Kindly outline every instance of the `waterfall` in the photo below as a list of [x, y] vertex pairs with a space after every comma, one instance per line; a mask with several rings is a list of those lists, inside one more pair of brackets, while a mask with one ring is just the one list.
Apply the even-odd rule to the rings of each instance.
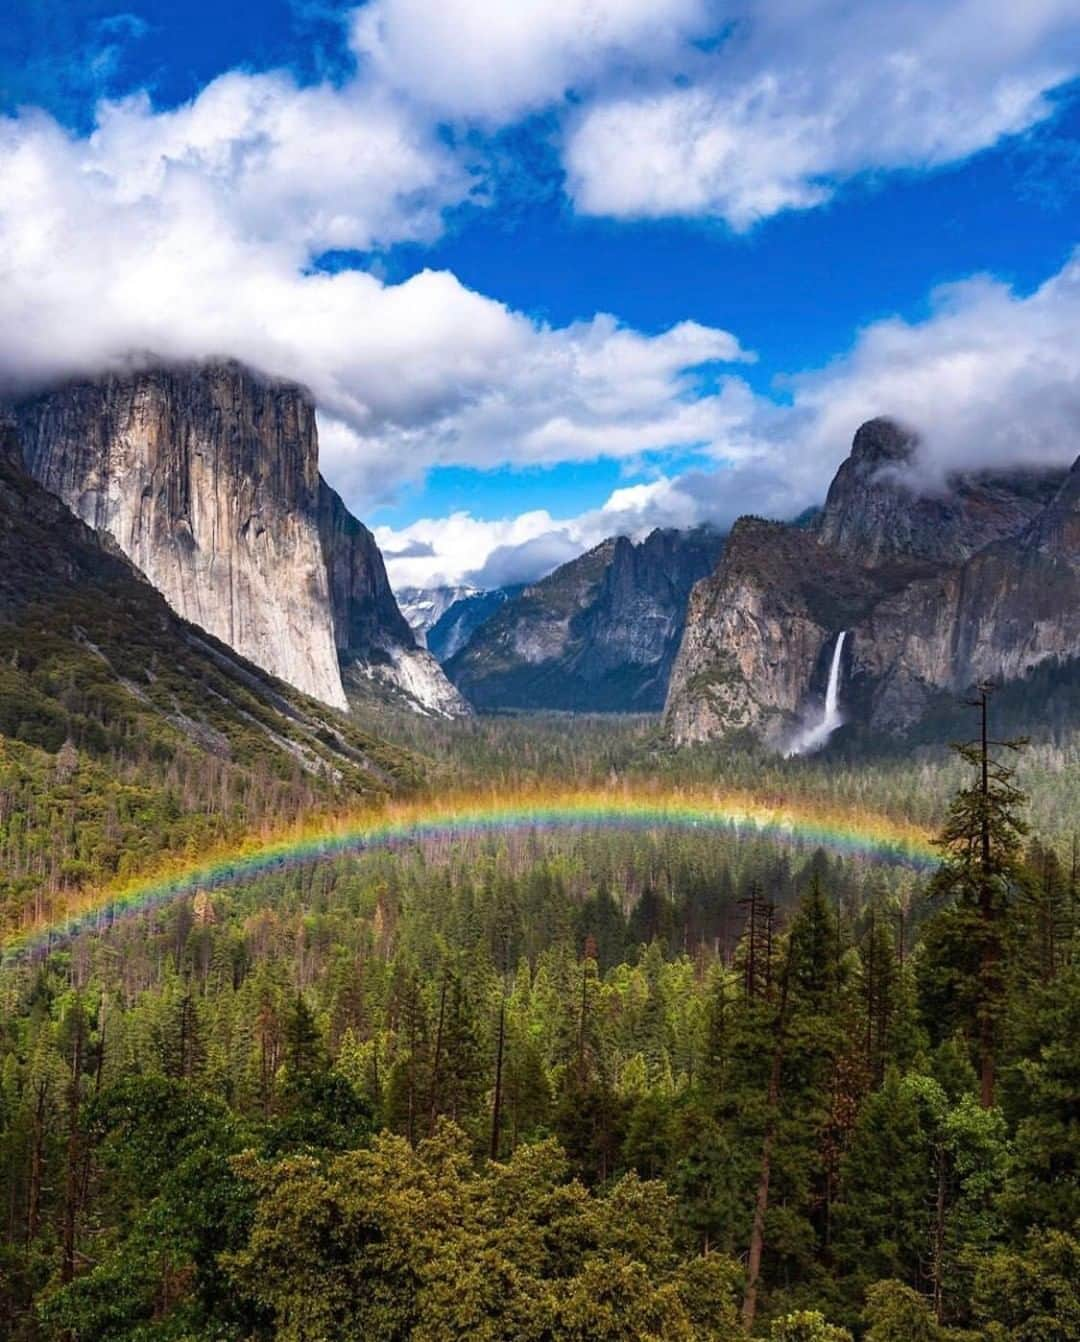
[[812, 753], [824, 746], [832, 734], [843, 723], [839, 710], [839, 691], [842, 672], [842, 656], [847, 630], [838, 633], [831, 661], [823, 714], [820, 721], [804, 729], [793, 741], [787, 752], [788, 756]]

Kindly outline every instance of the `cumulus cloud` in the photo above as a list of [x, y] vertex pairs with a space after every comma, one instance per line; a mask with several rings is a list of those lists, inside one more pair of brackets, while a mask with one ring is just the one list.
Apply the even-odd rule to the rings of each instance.
[[741, 0], [715, 12], [729, 23], [727, 37], [699, 60], [685, 80], [660, 79], [599, 97], [581, 108], [568, 135], [565, 153], [571, 197], [582, 212], [622, 217], [717, 216], [740, 230], [782, 210], [810, 208], [828, 199], [840, 181], [870, 170], [934, 167], [959, 160], [1045, 118], [1052, 108], [1047, 94], [1080, 71], [1080, 25], [1072, 0], [1047, 0], [1019, 5], [1003, 0], [898, 0], [887, 5], [851, 5], [838, 0], [808, 0], [795, 6], [784, 0]]
[[158, 114], [143, 97], [101, 107], [98, 130], [88, 139], [72, 138], [44, 114], [5, 119], [0, 130], [0, 363], [9, 382], [25, 385], [128, 361], [142, 354], [184, 359], [226, 354], [311, 386], [323, 416], [326, 462], [353, 500], [373, 501], [440, 461], [485, 466], [624, 456], [711, 439], [737, 414], [735, 381], [697, 395], [700, 366], [748, 358], [732, 334], [687, 321], [655, 336], [638, 333], [603, 315], [560, 329], [541, 324], [463, 286], [451, 273], [426, 271], [393, 286], [360, 269], [323, 273], [310, 264], [321, 250], [428, 236], [439, 227], [439, 210], [468, 191], [468, 179], [454, 158], [391, 100], [352, 89], [297, 89], [286, 77], [233, 75], [214, 81], [192, 105]]
[[[468, 584], [498, 586], [520, 581], [532, 581], [584, 550], [588, 544], [573, 522], [558, 522], [547, 510], [533, 510], [514, 517], [481, 520], [462, 510], [442, 518], [425, 518], [399, 529], [382, 526], [374, 528], [375, 538], [387, 560], [388, 575], [394, 588]], [[521, 554], [532, 556], [528, 561], [504, 565], [501, 558], [488, 565], [495, 554], [502, 556]], [[431, 551], [429, 555], [402, 553], [420, 545]]]
[[839, 182], [865, 171], [936, 167], [968, 156], [1045, 118], [1052, 108], [1048, 93], [1080, 73], [1080, 25], [1073, 0], [890, 0], [889, 4], [852, 5], [846, 0], [524, 0], [496, 7], [482, 0], [373, 0], [355, 12], [351, 39], [363, 70], [416, 105], [458, 126], [500, 127], [540, 109], [556, 108], [565, 123], [563, 151], [571, 198], [582, 212], [620, 217], [716, 216], [740, 230], [782, 210], [810, 208], [828, 199]]
[[987, 9], [984, 0], [903, 0], [887, 6], [854, 6], [835, 0], [742, 4], [700, 0], [563, 0], [495, 7], [472, 0], [372, 0], [353, 22], [357, 72], [340, 84], [298, 85], [287, 73], [224, 74], [187, 105], [160, 112], [142, 95], [101, 104], [92, 136], [72, 136], [42, 112], [0, 119], [0, 368], [10, 390], [147, 358], [231, 356], [310, 386], [318, 402], [325, 471], [361, 515], [435, 465], [516, 466], [609, 458], [631, 463], [644, 452], [689, 451], [717, 467], [625, 485], [597, 509], [567, 518], [536, 512], [492, 522], [460, 514], [386, 536], [397, 583], [475, 575], [492, 582], [528, 577], [617, 531], [639, 536], [655, 525], [727, 524], [742, 510], [789, 516], [820, 497], [861, 419], [890, 412], [923, 431], [927, 482], [957, 465], [1068, 460], [1076, 454], [1078, 262], [1025, 296], [988, 277], [940, 289], [924, 322], [882, 321], [862, 331], [848, 352], [819, 370], [794, 371], [782, 399], [753, 392], [739, 370], [750, 356], [731, 332], [685, 320], [660, 333], [637, 332], [604, 313], [560, 328], [529, 318], [433, 269], [393, 285], [360, 268], [327, 273], [317, 262], [325, 250], [367, 250], [437, 238], [447, 210], [484, 193], [471, 134], [443, 133], [438, 117], [485, 131], [552, 103], [563, 107], [570, 188], [580, 209], [617, 215], [721, 215], [740, 228], [781, 209], [815, 205], [844, 178], [868, 169], [947, 163], [1047, 115], [1049, 91], [1078, 69], [1076, 6], [1063, 0]]
[[474, 118], [501, 125], [530, 111], [561, 100], [568, 91], [589, 88], [627, 70], [670, 70], [687, 56], [686, 39], [707, 32], [712, 18], [709, 0], [518, 0], [494, 5], [487, 0], [374, 0], [354, 13], [353, 47], [379, 80], [451, 119]]
[[482, 522], [465, 516], [416, 523], [402, 535], [423, 535], [434, 554], [404, 576], [391, 567], [396, 582], [481, 580], [520, 570], [527, 581], [615, 533], [639, 538], [657, 526], [691, 527], [705, 523], [725, 530], [743, 512], [788, 519], [821, 500], [860, 422], [887, 413], [916, 428], [922, 444], [910, 483], [923, 490], [940, 490], [950, 472], [1019, 467], [1068, 467], [1080, 456], [1080, 261], [1079, 253], [1031, 294], [1021, 294], [990, 277], [976, 277], [937, 289], [924, 321], [882, 320], [861, 330], [850, 351], [824, 366], [787, 378], [788, 401], [753, 394], [744, 386], [729, 398], [733, 414], [710, 444], [716, 466], [631, 484], [614, 491], [601, 507], [567, 518], [534, 511], [516, 519]]
[[923, 439], [920, 463], [925, 486], [936, 488], [949, 471], [1072, 464], [1080, 450], [1080, 259], [1079, 252], [1034, 292], [1023, 296], [993, 277], [981, 276], [941, 287], [933, 294], [930, 317], [916, 324], [892, 318], [865, 328], [850, 353], [822, 369], [792, 379], [798, 437], [808, 459], [828, 463], [853, 427], [872, 414], [887, 413], [914, 427]]

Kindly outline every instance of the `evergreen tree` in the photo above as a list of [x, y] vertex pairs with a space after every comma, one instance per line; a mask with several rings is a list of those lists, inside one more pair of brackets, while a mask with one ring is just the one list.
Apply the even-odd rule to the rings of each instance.
[[1022, 741], [994, 741], [989, 737], [988, 714], [989, 687], [981, 685], [978, 703], [981, 730], [979, 740], [955, 746], [962, 760], [976, 772], [974, 782], [956, 792], [938, 842], [944, 859], [933, 880], [933, 894], [955, 901], [949, 917], [951, 935], [944, 944], [951, 954], [945, 965], [956, 1000], [966, 1006], [967, 1026], [978, 1051], [981, 1101], [985, 1108], [994, 1104], [996, 1062], [1010, 932], [1009, 917], [1019, 875], [1020, 841], [1028, 828], [1017, 812], [1026, 799], [1015, 783], [1015, 771], [993, 752], [996, 747], [1013, 753], [1026, 743]]

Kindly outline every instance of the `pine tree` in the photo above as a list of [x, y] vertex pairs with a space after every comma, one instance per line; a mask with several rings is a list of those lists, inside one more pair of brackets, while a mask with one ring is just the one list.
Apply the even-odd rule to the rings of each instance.
[[964, 956], [955, 966], [960, 994], [971, 1003], [969, 1026], [979, 1057], [981, 1103], [987, 1108], [994, 1104], [996, 1057], [1004, 991], [1010, 905], [1019, 874], [1020, 841], [1028, 828], [1017, 812], [1027, 798], [1015, 783], [1015, 771], [992, 752], [997, 747], [1014, 753], [1026, 743], [1020, 740], [996, 741], [989, 736], [988, 717], [989, 686], [979, 688], [980, 735], [977, 741], [955, 745], [958, 755], [977, 772], [973, 783], [957, 791], [937, 842], [944, 859], [934, 879], [931, 893], [955, 900], [955, 943]]

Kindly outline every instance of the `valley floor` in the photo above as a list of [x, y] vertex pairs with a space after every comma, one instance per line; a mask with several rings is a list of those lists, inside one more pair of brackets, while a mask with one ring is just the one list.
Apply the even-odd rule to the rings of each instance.
[[[385, 1339], [771, 1339], [775, 1342], [1006, 1342], [1080, 1338], [1076, 1096], [1080, 993], [1072, 833], [1079, 820], [1080, 737], [1063, 732], [1020, 753], [1018, 771], [992, 812], [993, 910], [984, 918], [969, 851], [971, 768], [936, 743], [869, 756], [854, 740], [821, 757], [784, 762], [747, 749], [672, 751], [655, 719], [546, 716], [379, 721], [396, 757], [422, 762], [416, 814], [466, 795], [707, 795], [721, 789], [934, 831], [953, 825], [940, 872], [882, 849], [777, 840], [772, 833], [639, 823], [413, 829], [390, 845], [293, 866], [284, 861], [183, 893], [0, 967], [0, 1334], [20, 1342]], [[184, 816], [214, 815], [221, 801], [189, 775], [178, 793], [164, 765], [54, 756], [9, 742], [0, 758], [0, 836], [13, 852], [31, 833], [91, 855], [93, 832], [126, 849], [130, 874], [153, 868], [153, 840], [191, 867], [208, 843]], [[87, 868], [7, 882], [8, 903], [73, 899], [97, 875]], [[329, 815], [340, 798], [296, 794], [302, 811]], [[288, 788], [278, 782], [267, 832], [287, 821]]]

